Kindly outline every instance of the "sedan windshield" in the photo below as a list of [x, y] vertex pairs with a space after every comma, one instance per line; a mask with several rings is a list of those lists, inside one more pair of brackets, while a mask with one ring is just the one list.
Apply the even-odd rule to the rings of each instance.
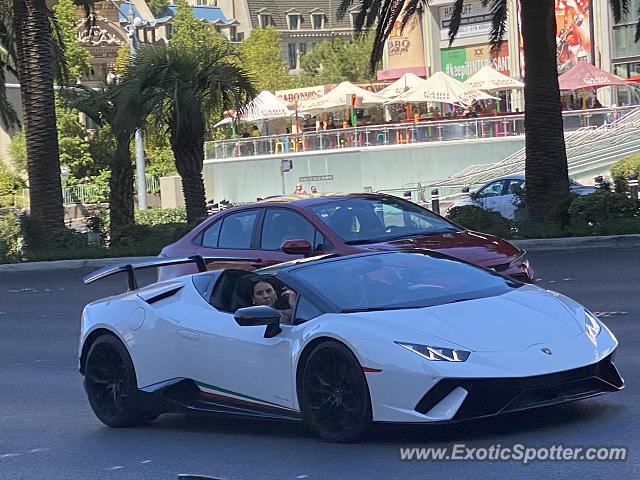
[[431, 252], [422, 253], [390, 252], [340, 258], [315, 264], [310, 264], [293, 269], [289, 273], [315, 290], [339, 311], [348, 312], [427, 307], [500, 295], [520, 287], [521, 283], [452, 258]]
[[446, 220], [435, 215], [428, 210], [410, 202], [397, 198], [348, 198], [312, 206], [309, 209], [340, 237], [345, 243], [352, 244], [374, 243], [414, 236], [431, 235], [460, 231], [460, 229]]

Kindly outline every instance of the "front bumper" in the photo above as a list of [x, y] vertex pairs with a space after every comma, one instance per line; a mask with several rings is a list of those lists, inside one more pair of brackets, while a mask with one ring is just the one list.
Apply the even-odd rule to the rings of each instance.
[[[434, 412], [451, 411], [452, 407], [458, 407], [453, 417], [445, 421], [457, 421], [490, 416], [583, 399], [605, 393], [619, 390], [624, 387], [624, 382], [612, 361], [613, 353], [595, 364], [557, 373], [527, 377], [503, 378], [446, 378], [441, 380], [425, 394], [415, 407], [415, 411], [428, 417]], [[457, 401], [456, 405], [447, 405], [452, 403]]]

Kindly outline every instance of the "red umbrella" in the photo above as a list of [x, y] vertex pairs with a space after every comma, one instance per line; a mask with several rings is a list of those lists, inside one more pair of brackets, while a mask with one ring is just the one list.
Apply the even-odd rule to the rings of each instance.
[[620, 85], [626, 85], [625, 80], [609, 72], [599, 69], [587, 62], [581, 61], [559, 77], [560, 90], [568, 90], [572, 91], [582, 89], [594, 89], [607, 86]]

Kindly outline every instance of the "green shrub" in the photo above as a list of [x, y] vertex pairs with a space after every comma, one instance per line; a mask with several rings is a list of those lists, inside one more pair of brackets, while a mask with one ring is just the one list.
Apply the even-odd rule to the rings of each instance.
[[500, 237], [509, 238], [513, 236], [513, 223], [496, 212], [485, 210], [477, 206], [463, 206], [454, 208], [449, 212], [448, 217], [451, 221], [471, 230], [492, 234]]
[[19, 218], [13, 214], [9, 214], [0, 216], [0, 263], [10, 262], [18, 261], [22, 258], [23, 240]]
[[118, 232], [115, 232], [111, 239], [111, 248], [133, 252], [137, 255], [157, 255], [163, 247], [178, 240], [191, 230], [191, 227], [185, 223], [165, 223], [167, 224], [147, 225], [130, 225], [122, 227]]
[[638, 206], [636, 202], [628, 198], [626, 194], [603, 191], [599, 191], [590, 195], [577, 197], [572, 203], [569, 210], [571, 228], [574, 233], [580, 235], [605, 235], [629, 233], [637, 233], [640, 223]]
[[623, 159], [617, 162], [611, 167], [610, 172], [613, 179], [614, 187], [616, 192], [621, 193], [628, 191], [628, 177], [632, 174], [640, 175], [640, 154], [634, 154]]
[[187, 220], [186, 215], [186, 209], [183, 207], [179, 207], [175, 208], [166, 209], [158, 208], [150, 208], [144, 211], [136, 210], [135, 215], [135, 222], [139, 225], [156, 225], [172, 223], [186, 223]]

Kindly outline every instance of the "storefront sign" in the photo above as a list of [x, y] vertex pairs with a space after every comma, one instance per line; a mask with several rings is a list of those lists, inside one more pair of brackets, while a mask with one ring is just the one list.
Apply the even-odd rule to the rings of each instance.
[[[456, 38], [487, 34], [491, 32], [492, 22], [491, 3], [484, 7], [481, 1], [477, 1], [465, 2], [462, 11], [460, 27]], [[450, 5], [439, 7], [439, 15], [440, 35], [442, 41], [448, 39], [449, 30], [453, 13], [454, 5]]]
[[504, 42], [499, 51], [494, 58], [491, 54], [491, 45], [485, 44], [476, 46], [444, 49], [441, 52], [441, 59], [442, 71], [446, 74], [458, 80], [463, 81], [470, 77], [483, 67], [487, 65], [491, 66], [498, 71], [510, 77], [511, 68], [510, 64], [508, 42]]
[[275, 93], [276, 97], [290, 105], [294, 105], [299, 102], [313, 100], [322, 96], [331, 89], [327, 90], [326, 86], [317, 86], [313, 87], [276, 91]]
[[320, 176], [311, 176], [299, 177], [299, 182], [307, 182], [314, 181], [312, 182], [323, 181], [329, 181], [334, 180], [334, 176], [332, 175], [324, 175]]

